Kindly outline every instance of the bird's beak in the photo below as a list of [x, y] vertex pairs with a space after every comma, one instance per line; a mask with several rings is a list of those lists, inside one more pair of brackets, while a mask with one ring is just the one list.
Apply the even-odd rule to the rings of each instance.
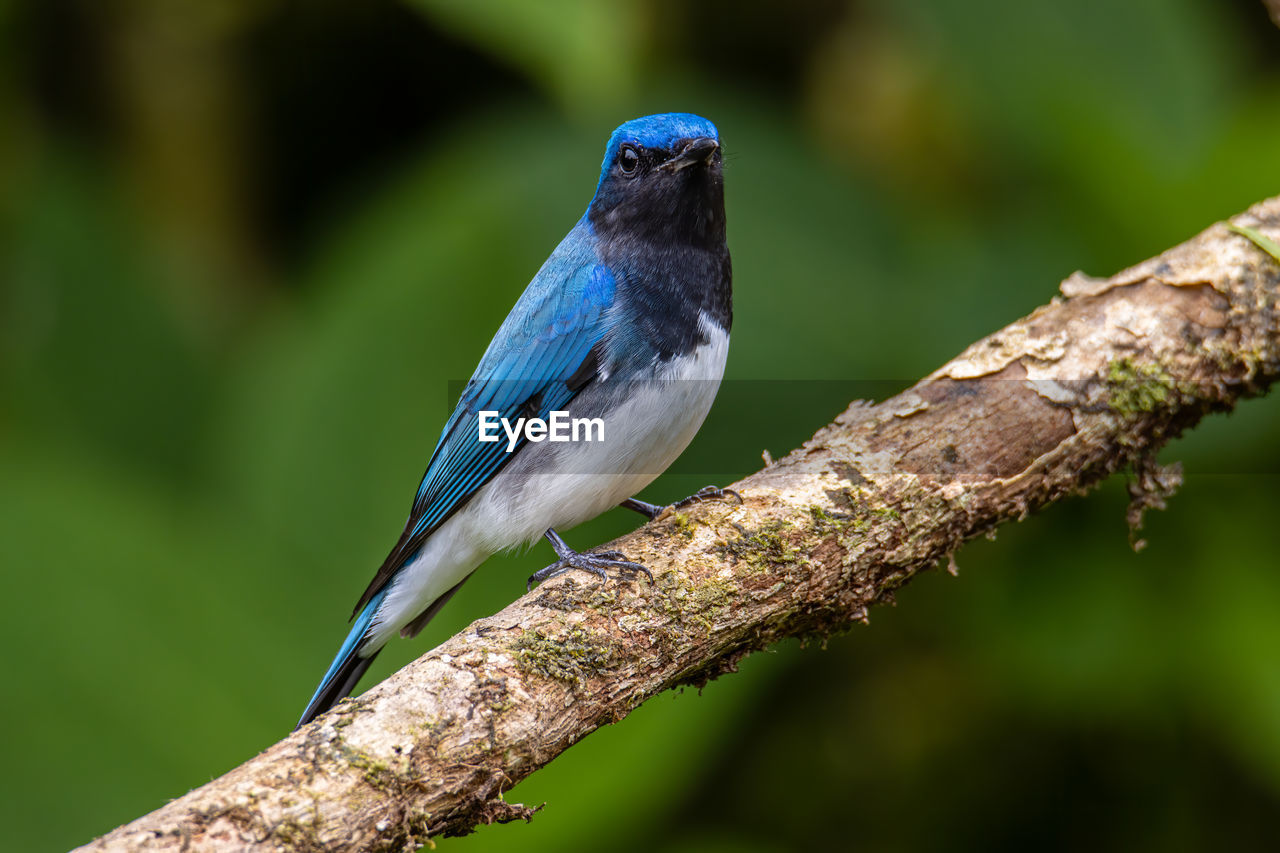
[[719, 144], [716, 139], [704, 137], [689, 140], [681, 152], [662, 164], [659, 168], [671, 172], [678, 172], [689, 166], [708, 163], [719, 148]]

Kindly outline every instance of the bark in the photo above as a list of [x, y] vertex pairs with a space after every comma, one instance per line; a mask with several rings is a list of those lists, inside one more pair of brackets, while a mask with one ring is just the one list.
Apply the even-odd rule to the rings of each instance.
[[1270, 16], [1273, 23], [1280, 27], [1280, 0], [1263, 0], [1263, 4], [1266, 8]]
[[[651, 567], [655, 581], [598, 583], [569, 575], [548, 583], [493, 616], [478, 621], [400, 672], [226, 775], [90, 844], [88, 850], [407, 850], [435, 835], [467, 833], [479, 824], [530, 817], [532, 809], [503, 801], [503, 792], [601, 725], [618, 722], [643, 701], [676, 685], [700, 685], [735, 668], [741, 657], [786, 637], [820, 637], [849, 628], [912, 576], [949, 558], [964, 541], [1090, 487], [1121, 468], [1133, 465], [1131, 522], [1172, 492], [1179, 473], [1154, 465], [1154, 451], [1205, 415], [1265, 390], [1280, 372], [1280, 263], [1250, 239], [1218, 223], [1190, 241], [1106, 280], [1073, 274], [1049, 304], [974, 345], [906, 392], [876, 405], [857, 401], [800, 448], [736, 484], [744, 504], [709, 503], [661, 518], [610, 545]], [[1280, 197], [1259, 204], [1234, 220], [1280, 241]]]

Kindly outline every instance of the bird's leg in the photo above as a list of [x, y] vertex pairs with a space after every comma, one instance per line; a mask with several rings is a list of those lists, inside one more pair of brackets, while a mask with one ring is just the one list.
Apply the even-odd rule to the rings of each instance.
[[554, 529], [548, 529], [544, 535], [559, 557], [558, 561], [534, 573], [527, 581], [527, 591], [531, 590], [532, 586], [535, 582], [540, 583], [565, 573], [573, 569], [578, 569], [590, 572], [607, 581], [608, 576], [607, 569], [614, 569], [626, 572], [632, 575], [643, 573], [652, 583], [653, 577], [649, 570], [641, 564], [627, 560], [624, 554], [617, 551], [609, 551], [594, 553], [577, 553], [569, 547]]
[[653, 520], [665, 510], [667, 506], [662, 506], [649, 503], [633, 498], [628, 498], [622, 502], [619, 506], [638, 512], [646, 516], [649, 520]]
[[647, 516], [652, 521], [668, 509], [677, 510], [701, 502], [720, 499], [728, 496], [736, 499], [740, 505], [744, 501], [738, 491], [711, 486], [706, 486], [694, 494], [669, 505], [655, 505], [632, 498], [627, 499], [620, 504], [621, 507], [633, 510]]

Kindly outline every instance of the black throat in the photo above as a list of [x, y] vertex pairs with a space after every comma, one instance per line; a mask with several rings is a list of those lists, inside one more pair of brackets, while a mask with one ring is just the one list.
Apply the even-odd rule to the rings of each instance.
[[723, 182], [718, 159], [711, 164], [690, 166], [677, 172], [653, 171], [632, 181], [619, 176], [602, 185], [587, 214], [598, 241], [601, 259], [615, 276], [623, 311], [633, 327], [624, 331], [632, 344], [664, 361], [687, 354], [708, 340], [699, 324], [701, 317], [728, 332], [732, 322], [731, 262], [725, 236], [726, 226], [723, 198]]

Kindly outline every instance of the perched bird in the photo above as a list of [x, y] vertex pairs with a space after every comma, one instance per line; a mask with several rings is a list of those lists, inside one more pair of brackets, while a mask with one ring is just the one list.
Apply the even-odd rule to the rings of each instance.
[[[494, 553], [548, 538], [559, 560], [529, 578], [530, 585], [576, 568], [607, 577], [606, 570], [649, 573], [617, 552], [577, 553], [555, 533], [620, 505], [654, 517], [664, 509], [632, 498], [666, 469], [689, 444], [713, 403], [726, 362], [732, 311], [730, 258], [726, 243], [721, 149], [717, 127], [698, 115], [674, 113], [643, 117], [623, 124], [610, 136], [595, 193], [585, 213], [543, 265], [498, 330], [442, 432], [417, 492], [404, 531], [354, 608], [352, 628], [298, 723], [301, 727], [348, 694], [392, 635], [415, 637], [481, 563]], [[510, 430], [521, 418], [551, 420], [555, 411], [588, 424], [576, 440], [548, 440], [535, 429]], [[721, 496], [722, 490], [708, 488], [681, 503]], [[485, 425], [504, 418], [508, 424], [482, 440]], [[589, 419], [599, 419], [594, 435]]]

